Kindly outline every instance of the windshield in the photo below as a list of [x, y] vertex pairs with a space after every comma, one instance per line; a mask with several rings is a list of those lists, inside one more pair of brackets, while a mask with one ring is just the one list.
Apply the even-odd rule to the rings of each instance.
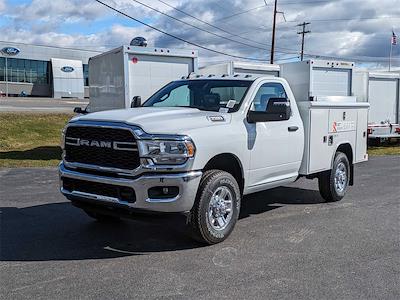
[[223, 108], [230, 112], [237, 111], [239, 108], [252, 82], [248, 80], [186, 80], [182, 81], [175, 81], [170, 83], [157, 92], [146, 101], [143, 105], [145, 107], [184, 107], [197, 108], [201, 110], [214, 111], [218, 111]]

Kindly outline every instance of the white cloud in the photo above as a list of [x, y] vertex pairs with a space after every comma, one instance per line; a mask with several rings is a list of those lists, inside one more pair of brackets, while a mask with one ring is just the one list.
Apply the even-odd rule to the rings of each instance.
[[5, 0], [0, 0], [0, 12], [4, 11], [6, 7]]
[[[375, 60], [380, 63], [387, 62], [388, 49], [392, 27], [396, 25], [400, 35], [400, 19], [388, 18], [392, 16], [400, 16], [400, 7], [397, 0], [340, 0], [325, 2], [318, 1], [310, 4], [311, 0], [290, 1], [290, 5], [282, 1], [278, 9], [285, 12], [286, 24], [280, 16], [277, 28], [276, 54], [278, 58], [297, 57], [300, 46], [300, 39], [295, 26], [298, 22], [311, 21], [309, 29], [313, 32], [306, 37], [306, 53], [370, 60]], [[136, 35], [144, 36], [149, 40], [149, 44], [162, 47], [190, 48], [194, 47], [171, 38], [127, 19], [93, 1], [65, 0], [33, 0], [30, 4], [5, 7], [5, 0], [0, 0], [0, 6], [11, 21], [6, 30], [1, 28], [2, 38], [12, 41], [80, 47], [93, 49], [102, 46], [106, 48], [128, 43]], [[249, 57], [268, 58], [271, 38], [272, 12], [272, 5], [226, 19], [227, 16], [252, 8], [262, 6], [263, 2], [259, 0], [233, 1], [205, 0], [165, 0], [163, 1], [225, 30], [221, 31], [193, 19], [156, 0], [139, 0], [181, 20], [245, 44], [230, 41], [195, 29], [152, 11], [130, 0], [103, 0], [134, 17], [147, 22], [163, 30], [190, 41], [224, 52]], [[111, 20], [109, 28], [102, 26], [100, 30], [92, 30], [90, 34], [69, 34], [63, 29], [77, 25], [94, 27], [105, 20]], [[200, 50], [201, 60], [227, 60], [231, 58]], [[333, 19], [349, 19], [341, 21], [320, 22], [314, 20], [331, 20]], [[397, 56], [400, 52], [400, 45], [394, 50]], [[226, 31], [234, 34], [229, 35]]]

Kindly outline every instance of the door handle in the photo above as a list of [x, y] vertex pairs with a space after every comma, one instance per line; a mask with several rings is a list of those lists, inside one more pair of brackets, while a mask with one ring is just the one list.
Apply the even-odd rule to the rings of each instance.
[[288, 129], [289, 132], [294, 132], [298, 130], [300, 128], [297, 126], [292, 126], [288, 127]]

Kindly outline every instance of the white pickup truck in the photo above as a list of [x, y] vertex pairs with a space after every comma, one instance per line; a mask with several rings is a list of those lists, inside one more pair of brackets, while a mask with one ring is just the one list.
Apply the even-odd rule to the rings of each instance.
[[133, 215], [138, 212], [185, 213], [194, 238], [209, 244], [221, 242], [232, 232], [239, 215], [243, 195], [265, 190], [293, 182], [300, 177], [318, 178], [321, 195], [327, 201], [337, 201], [343, 198], [349, 185], [353, 184], [353, 164], [368, 160], [366, 148], [368, 104], [302, 100], [297, 103], [289, 85], [285, 79], [279, 78], [224, 75], [183, 79], [171, 82], [153, 95], [144, 104], [136, 97], [134, 108], [100, 112], [78, 116], [69, 122], [63, 132], [63, 159], [59, 167], [61, 191], [74, 205], [84, 210], [99, 221]]

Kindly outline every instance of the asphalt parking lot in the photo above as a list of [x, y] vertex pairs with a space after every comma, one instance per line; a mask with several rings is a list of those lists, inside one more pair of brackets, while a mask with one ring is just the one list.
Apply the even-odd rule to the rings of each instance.
[[400, 156], [386, 157], [372, 157], [369, 162], [356, 167], [356, 184], [342, 201], [337, 203], [323, 203], [317, 191], [316, 181], [300, 180], [292, 185], [253, 195], [245, 198], [240, 219], [231, 237], [222, 244], [205, 247], [194, 242], [186, 236], [182, 217], [159, 218], [148, 221], [124, 221], [113, 224], [99, 224], [69, 204], [57, 191], [58, 185], [56, 169], [0, 169], [1, 243], [1, 299], [41, 298], [52, 299], [151, 299], [155, 298], [178, 299], [400, 299]]

